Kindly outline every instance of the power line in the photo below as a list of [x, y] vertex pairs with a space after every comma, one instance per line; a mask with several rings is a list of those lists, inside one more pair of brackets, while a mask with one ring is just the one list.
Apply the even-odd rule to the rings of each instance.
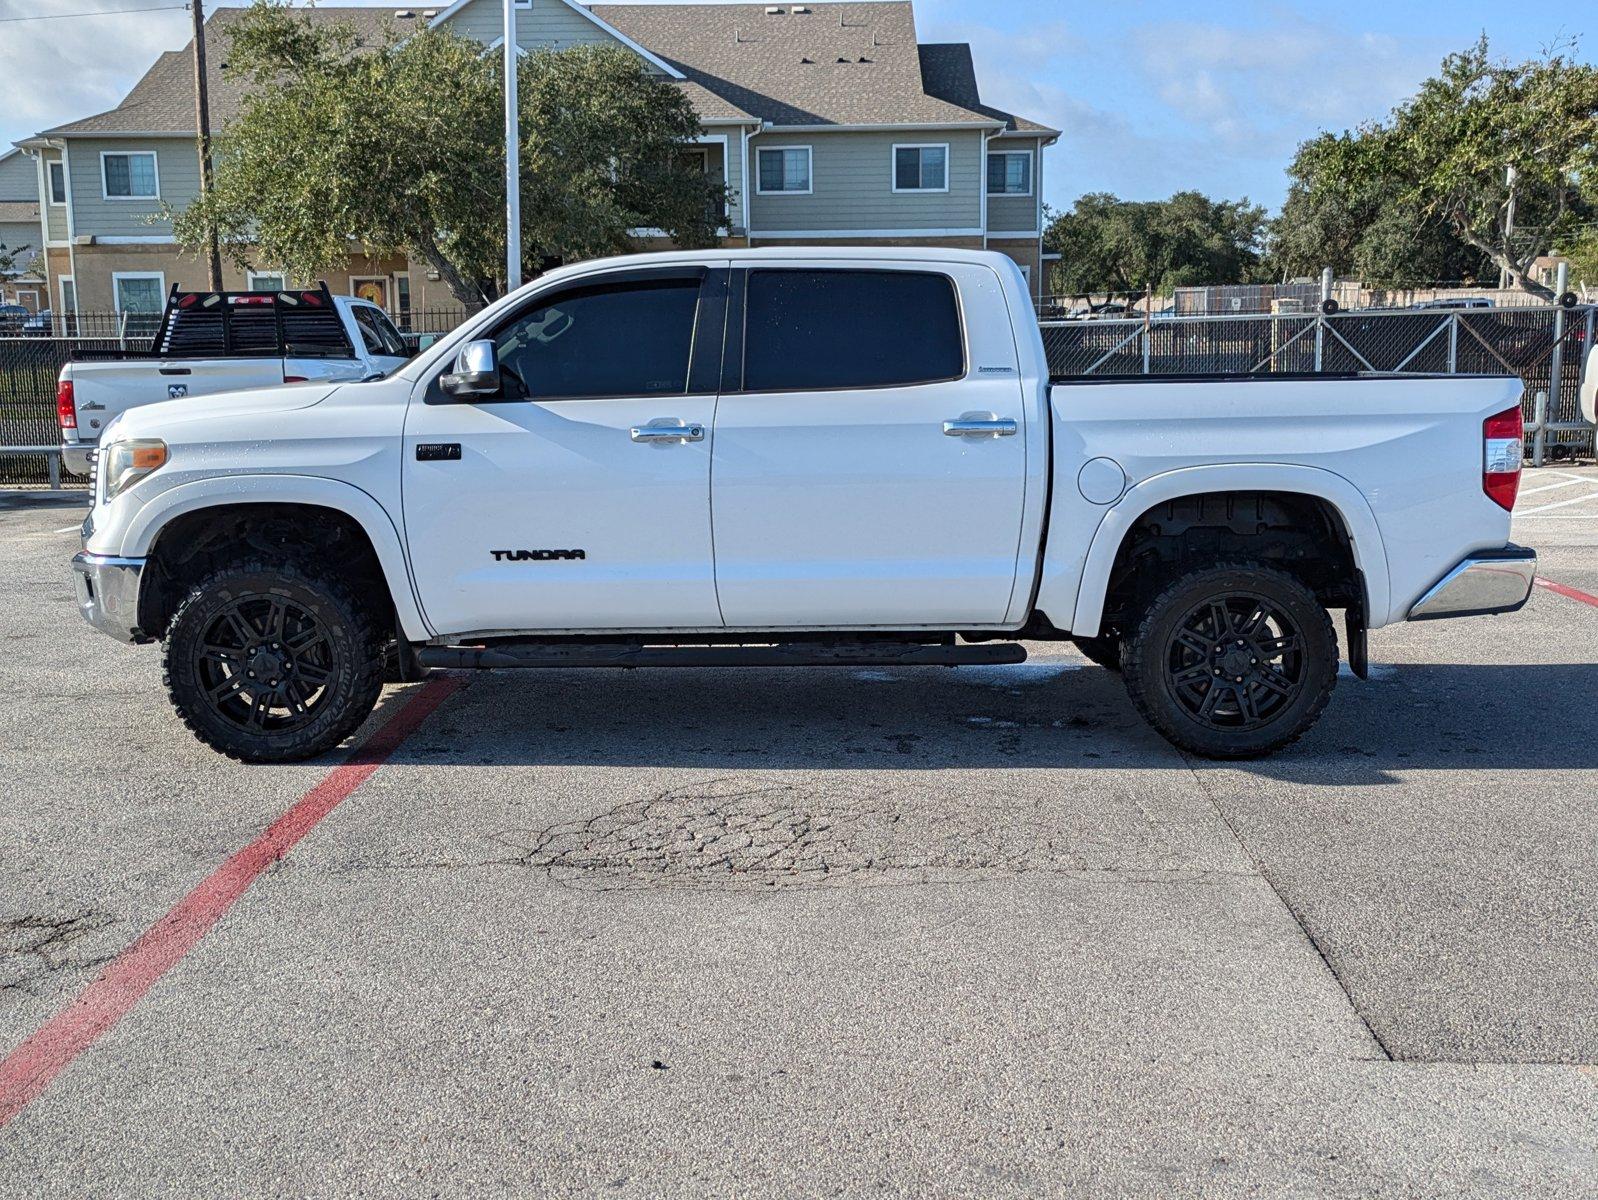
[[0, 17], [0, 23], [14, 23], [28, 21], [60, 19], [69, 19], [173, 10], [187, 9], [189, 4], [169, 4], [160, 6], [118, 9], [106, 9], [93, 11], [61, 14], [40, 14], [18, 17]]

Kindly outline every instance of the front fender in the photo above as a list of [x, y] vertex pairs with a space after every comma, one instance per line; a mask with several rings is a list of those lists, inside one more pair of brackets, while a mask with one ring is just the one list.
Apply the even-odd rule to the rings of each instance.
[[385, 578], [402, 631], [410, 641], [423, 641], [432, 636], [422, 615], [408, 572], [401, 538], [389, 513], [373, 496], [353, 484], [326, 477], [276, 474], [219, 476], [184, 483], [153, 496], [130, 517], [121, 534], [121, 555], [134, 558], [147, 557], [161, 528], [176, 517], [205, 508], [254, 503], [302, 504], [322, 507], [347, 514], [359, 523], [372, 543]]
[[1329, 503], [1342, 519], [1366, 587], [1366, 611], [1372, 627], [1385, 623], [1389, 601], [1389, 569], [1380, 529], [1368, 501], [1355, 485], [1336, 473], [1319, 468], [1287, 464], [1252, 463], [1248, 464], [1214, 464], [1178, 469], [1150, 477], [1129, 489], [1104, 515], [1095, 532], [1084, 563], [1069, 629], [1073, 634], [1086, 637], [1098, 635], [1115, 558], [1127, 533], [1146, 512], [1161, 504], [1187, 496], [1230, 491], [1270, 491], [1316, 497]]

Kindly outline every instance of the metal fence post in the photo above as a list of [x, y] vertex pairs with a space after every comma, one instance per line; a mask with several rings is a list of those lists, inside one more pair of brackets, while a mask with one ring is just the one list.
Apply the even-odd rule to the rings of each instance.
[[1568, 264], [1562, 261], [1557, 264], [1553, 337], [1554, 341], [1550, 357], [1549, 403], [1543, 417], [1539, 419], [1539, 429], [1533, 465], [1543, 466], [1543, 452], [1546, 441], [1546, 424], [1551, 414], [1557, 420], [1563, 394], [1563, 342], [1565, 330], [1566, 310], [1559, 300], [1564, 294], [1568, 286]]
[[47, 470], [50, 490], [55, 491], [61, 490], [61, 455], [57, 453], [52, 453], [47, 456]]
[[1448, 374], [1458, 374], [1458, 353], [1460, 314], [1456, 312], [1450, 315], [1450, 323], [1448, 349]]
[[1548, 416], [1548, 392], [1539, 390], [1534, 396], [1533, 417], [1533, 467], [1543, 467], [1546, 441], [1546, 427]]

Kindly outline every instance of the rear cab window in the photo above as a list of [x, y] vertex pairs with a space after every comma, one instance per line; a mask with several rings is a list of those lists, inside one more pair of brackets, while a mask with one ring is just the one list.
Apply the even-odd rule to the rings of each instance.
[[829, 268], [760, 268], [747, 272], [743, 391], [758, 392], [877, 389], [931, 384], [963, 378], [966, 372], [966, 350], [955, 280], [938, 271]]

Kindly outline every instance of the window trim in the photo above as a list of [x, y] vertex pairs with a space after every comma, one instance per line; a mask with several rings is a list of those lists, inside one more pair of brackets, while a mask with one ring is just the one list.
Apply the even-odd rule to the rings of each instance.
[[[164, 271], [127, 271], [115, 272], [111, 274], [114, 310], [119, 317], [124, 314], [118, 284], [125, 280], [156, 279], [160, 284], [159, 292], [162, 307], [156, 310], [155, 316], [159, 316], [164, 309], [167, 292], [166, 280]], [[145, 315], [133, 311], [130, 315]]]
[[[116, 150], [118, 151], [100, 151], [100, 174], [102, 189], [102, 199], [108, 202], [147, 202], [161, 199], [158, 152], [154, 150]], [[108, 157], [124, 157], [130, 159], [135, 156], [149, 156], [152, 160], [152, 171], [155, 187], [154, 193], [150, 195], [113, 195], [109, 193], [106, 169], [106, 161]], [[130, 168], [129, 177], [131, 186], [132, 174]]]
[[[755, 194], [762, 196], [808, 196], [814, 194], [814, 163], [813, 144], [783, 144], [768, 146], [756, 146], [755, 171]], [[789, 151], [790, 150], [803, 150], [806, 155], [807, 168], [806, 172], [807, 186], [804, 190], [790, 189], [768, 190], [763, 187], [761, 180], [760, 155], [769, 152]]]
[[[685, 397], [716, 395], [719, 391], [719, 369], [722, 359], [726, 304], [725, 269], [693, 264], [647, 268], [630, 267], [571, 278], [534, 294], [471, 340], [496, 340], [502, 330], [531, 309], [548, 303], [564, 293], [619, 285], [693, 281], [698, 287], [684, 392], [652, 394], [649, 399], [669, 400]], [[422, 400], [429, 405], [467, 404], [472, 405], [552, 403], [577, 403], [641, 398], [635, 393], [510, 397], [501, 395], [463, 400], [444, 394], [438, 381], [453, 370], [455, 356], [447, 356], [428, 381]]]
[[[735, 269], [736, 308], [729, 329], [736, 325], [739, 340], [735, 348], [729, 339], [726, 354], [739, 356], [732, 366], [732, 387], [724, 387], [721, 394], [750, 395], [778, 395], [851, 392], [870, 393], [930, 387], [966, 381], [971, 373], [968, 331], [960, 287], [956, 277], [934, 263], [917, 263], [901, 268], [822, 264], [745, 267]], [[823, 272], [862, 275], [934, 275], [943, 279], [951, 291], [959, 334], [959, 365], [957, 374], [905, 383], [750, 389], [747, 385], [749, 279], [756, 273]]]
[[[951, 144], [947, 142], [941, 143], [893, 143], [890, 155], [890, 183], [893, 194], [947, 194], [950, 190], [950, 181], [952, 162]], [[944, 185], [940, 188], [930, 188], [924, 187], [902, 188], [897, 185], [897, 158], [899, 151], [904, 149], [924, 150], [929, 149], [942, 149], [944, 153]], [[918, 156], [918, 180], [920, 177], [920, 165]]]
[[1000, 191], [992, 191], [989, 173], [990, 167], [985, 167], [984, 182], [989, 197], [1008, 198], [1028, 198], [1034, 196], [1036, 171], [1036, 152], [1030, 149], [1023, 150], [989, 150], [987, 156], [990, 164], [993, 158], [1021, 157], [1028, 160], [1027, 177], [1028, 188], [1022, 192]]
[[[67, 187], [65, 163], [60, 159], [56, 159], [45, 162], [47, 197], [48, 204], [53, 207], [67, 207]], [[61, 197], [58, 201], [55, 197], [55, 184], [57, 171], [59, 171], [61, 186]]]
[[[58, 276], [58, 290], [60, 298], [61, 313], [76, 316], [77, 310], [77, 297], [75, 276], [71, 274], [63, 274]], [[65, 289], [66, 285], [71, 285], [72, 291], [72, 304], [70, 310], [67, 305]]]

